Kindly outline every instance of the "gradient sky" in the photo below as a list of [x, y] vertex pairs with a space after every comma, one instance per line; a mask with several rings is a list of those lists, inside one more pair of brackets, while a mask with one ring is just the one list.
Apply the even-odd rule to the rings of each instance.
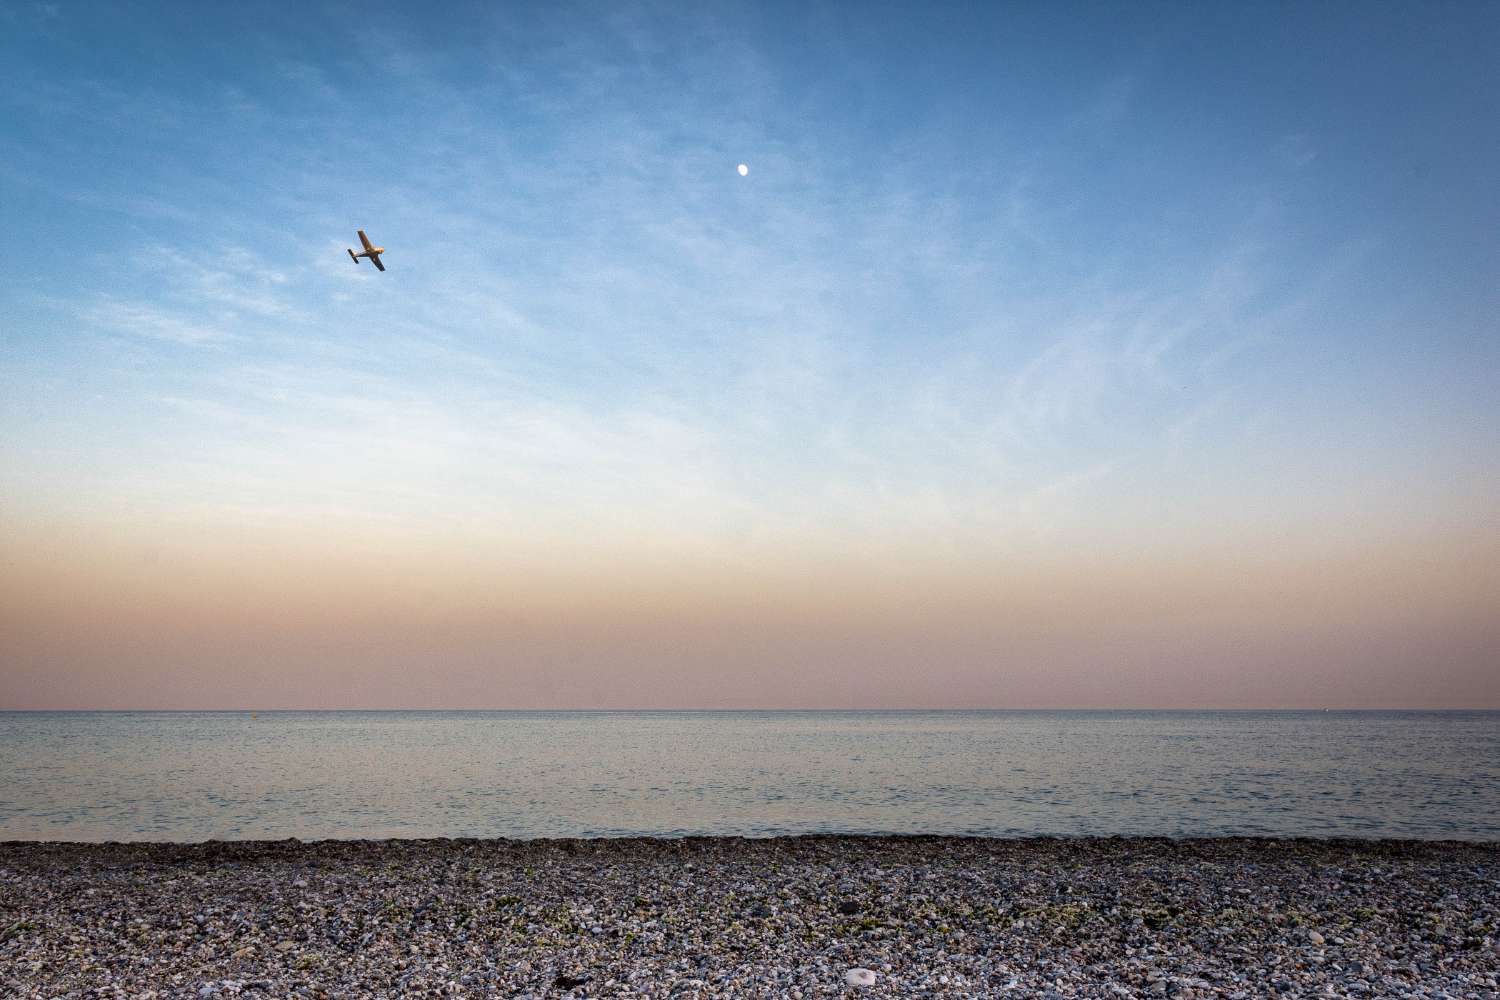
[[[13, 3], [0, 13], [0, 707], [1500, 707], [1500, 10], [1493, 3], [1232, 5], [538, 5]], [[358, 227], [386, 248], [387, 274], [347, 259]]]

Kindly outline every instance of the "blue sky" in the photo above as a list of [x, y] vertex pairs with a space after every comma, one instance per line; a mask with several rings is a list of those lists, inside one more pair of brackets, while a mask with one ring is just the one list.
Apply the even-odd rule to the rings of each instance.
[[[0, 202], [6, 250], [0, 287], [0, 508], [27, 531], [158, 548], [192, 537], [278, 538], [350, 529], [378, 549], [384, 533], [589, 564], [642, 557], [740, 566], [791, 550], [950, 561], [1050, 559], [1060, 551], [1191, 552], [1337, 541], [1353, 552], [1409, 538], [1482, 535], [1500, 509], [1499, 297], [1500, 19], [1493, 5], [668, 5], [530, 6], [50, 4], [15, 3], [0, 11]], [[388, 248], [386, 274], [347, 260], [357, 227]]]

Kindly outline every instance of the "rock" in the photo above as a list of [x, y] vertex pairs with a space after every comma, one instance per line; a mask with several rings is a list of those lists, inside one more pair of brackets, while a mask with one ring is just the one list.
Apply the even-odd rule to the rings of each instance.
[[1310, 930], [1307, 934], [1308, 941], [1315, 946], [1324, 944], [1325, 939], [1320, 933], [1315, 930]]
[[767, 918], [772, 916], [773, 912], [769, 906], [763, 904], [753, 907], [749, 912], [750, 916], [758, 918]]
[[847, 915], [853, 915], [860, 912], [860, 907], [858, 903], [852, 900], [844, 900], [838, 904], [837, 910], [840, 914]]
[[862, 987], [874, 986], [876, 979], [876, 972], [865, 968], [857, 967], [845, 971], [844, 980], [847, 985]]

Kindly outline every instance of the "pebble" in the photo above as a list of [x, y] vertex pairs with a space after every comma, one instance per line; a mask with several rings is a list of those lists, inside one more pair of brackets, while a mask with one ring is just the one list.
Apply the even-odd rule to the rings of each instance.
[[661, 840], [213, 842], [199, 845], [0, 843], [0, 997], [293, 998], [402, 996], [576, 998], [839, 997], [856, 989], [870, 997], [1169, 997], [1175, 1000], [1252, 1000], [1270, 991], [1296, 997], [1487, 997], [1495, 992], [1500, 844], [1446, 842], [1270, 840], [1001, 839], [823, 836], [802, 838]]

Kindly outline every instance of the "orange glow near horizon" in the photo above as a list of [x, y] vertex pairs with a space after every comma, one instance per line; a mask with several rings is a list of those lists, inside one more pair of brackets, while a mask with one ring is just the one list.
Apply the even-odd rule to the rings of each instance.
[[231, 708], [1330, 707], [1490, 707], [1500, 705], [1500, 680], [1490, 657], [1500, 637], [1500, 549], [1493, 540], [1449, 535], [1370, 544], [1229, 545], [1133, 552], [1031, 548], [962, 558], [894, 545], [799, 551], [593, 544], [516, 546], [374, 535], [224, 534], [156, 543], [151, 532], [78, 532], [10, 538], [0, 600], [8, 666], [0, 686], [2, 708]]

